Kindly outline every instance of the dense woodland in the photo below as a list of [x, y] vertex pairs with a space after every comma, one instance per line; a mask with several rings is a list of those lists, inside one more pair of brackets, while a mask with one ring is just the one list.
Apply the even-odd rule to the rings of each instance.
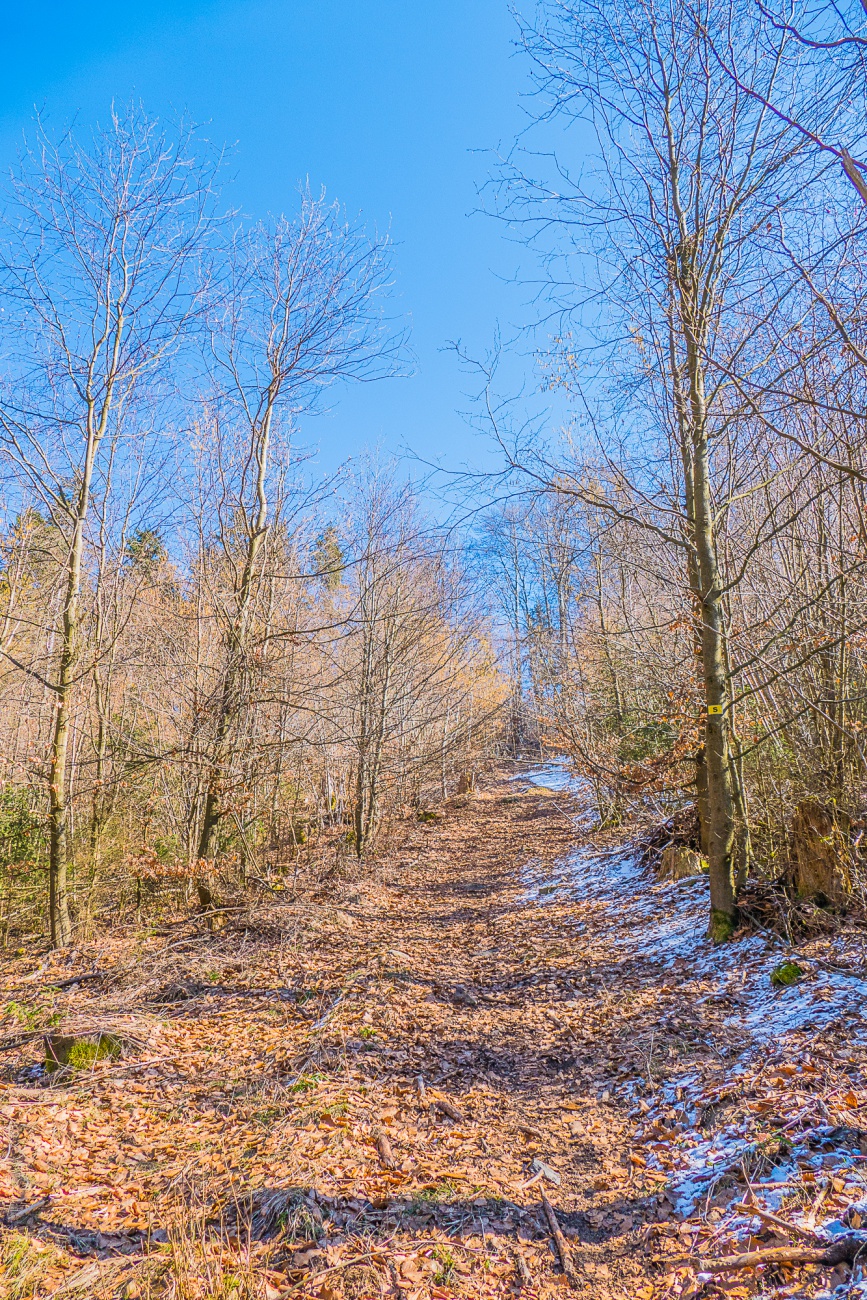
[[490, 521], [490, 542], [512, 627], [513, 667], [533, 720], [595, 786], [601, 817], [616, 821], [637, 810], [659, 816], [691, 801], [699, 814], [692, 844], [710, 863], [713, 935], [730, 935], [740, 891], [750, 878], [777, 880], [824, 903], [864, 899], [864, 871], [858, 855], [864, 807], [864, 475], [863, 468], [865, 187], [857, 154], [863, 135], [863, 12], [849, 9], [641, 3], [624, 7], [560, 4], [546, 7], [522, 37], [535, 74], [539, 117], [596, 143], [594, 162], [555, 152], [543, 170], [529, 149], [512, 153], [495, 182], [498, 214], [520, 230], [541, 257], [546, 307], [561, 331], [546, 364], [549, 386], [567, 392], [575, 416], [558, 444], [496, 394], [496, 364], [487, 366], [485, 418], [505, 457], [507, 477], [517, 496]]
[[11, 200], [4, 267], [6, 374], [2, 420], [7, 513], [3, 538], [3, 923], [7, 933], [49, 922], [53, 942], [61, 945], [119, 908], [125, 916], [197, 898], [206, 909], [254, 881], [270, 885], [296, 870], [302, 845], [330, 830], [330, 852], [361, 857], [374, 845], [382, 821], [420, 811], [453, 791], [493, 743], [505, 687], [491, 638], [491, 621], [465, 580], [463, 557], [392, 464], [371, 459], [327, 480], [306, 473], [307, 455], [293, 446], [303, 414], [338, 379], [372, 380], [395, 369], [402, 344], [384, 313], [389, 253], [326, 200], [303, 192], [295, 219], [240, 229], [213, 216], [213, 166], [136, 112], [114, 121], [85, 148], [69, 138], [26, 157]]

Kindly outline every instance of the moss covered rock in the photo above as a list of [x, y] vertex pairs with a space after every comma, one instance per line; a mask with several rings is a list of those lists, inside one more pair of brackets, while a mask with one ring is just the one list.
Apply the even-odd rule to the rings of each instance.
[[771, 983], [776, 987], [789, 987], [798, 982], [804, 976], [804, 971], [798, 963], [792, 960], [787, 960], [776, 967], [771, 973]]

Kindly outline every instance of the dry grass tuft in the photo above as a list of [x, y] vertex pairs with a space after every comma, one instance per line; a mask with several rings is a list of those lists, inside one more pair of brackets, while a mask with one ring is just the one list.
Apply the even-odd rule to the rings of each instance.
[[25, 1233], [10, 1231], [5, 1233], [0, 1241], [0, 1292], [6, 1300], [32, 1300], [50, 1293], [52, 1279], [57, 1276], [62, 1264], [62, 1255], [53, 1246], [33, 1239]]

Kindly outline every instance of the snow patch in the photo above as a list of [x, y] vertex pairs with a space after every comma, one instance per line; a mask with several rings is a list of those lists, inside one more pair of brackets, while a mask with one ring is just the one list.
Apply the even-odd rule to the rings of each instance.
[[565, 791], [580, 795], [586, 794], [589, 788], [585, 779], [575, 776], [565, 763], [551, 763], [542, 765], [514, 775], [511, 780], [528, 782], [532, 785], [556, 791]]
[[780, 959], [776, 956], [755, 973], [744, 989], [744, 999], [749, 1007], [742, 1012], [728, 1018], [725, 1024], [746, 1028], [756, 1040], [763, 1041], [796, 1031], [825, 1028], [841, 1018], [867, 1020], [867, 982], [856, 977], [823, 970], [788, 988], [774, 988], [770, 980], [771, 971]]
[[[522, 867], [523, 904], [572, 903], [582, 910], [592, 907], [594, 935], [604, 939], [614, 960], [651, 963], [665, 970], [676, 969], [680, 978], [715, 982], [711, 997], [730, 999], [734, 1009], [724, 1024], [745, 1031], [749, 1041], [743, 1058], [748, 1059], [764, 1044], [807, 1029], [821, 1030], [841, 1019], [848, 1019], [855, 1034], [867, 1029], [867, 980], [843, 973], [811, 968], [811, 964], [759, 935], [717, 947], [706, 937], [710, 902], [707, 877], [700, 876], [676, 882], [658, 882], [650, 870], [642, 866], [633, 850], [623, 847], [606, 851], [582, 845], [552, 866], [533, 858]], [[583, 830], [590, 805], [590, 787], [563, 763], [547, 763], [512, 778], [553, 790], [568, 790], [586, 803], [577, 823]], [[791, 987], [774, 988], [770, 974], [786, 955], [806, 967], [806, 977]]]

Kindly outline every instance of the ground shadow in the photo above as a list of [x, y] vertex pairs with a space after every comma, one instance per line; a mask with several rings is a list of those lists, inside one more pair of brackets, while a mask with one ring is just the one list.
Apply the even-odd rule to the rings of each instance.
[[[505, 1197], [460, 1198], [447, 1178], [433, 1185], [375, 1200], [328, 1194], [311, 1187], [266, 1187], [248, 1193], [237, 1189], [205, 1208], [207, 1231], [243, 1241], [274, 1242], [285, 1248], [285, 1262], [291, 1269], [294, 1254], [324, 1249], [331, 1242], [351, 1236], [394, 1246], [397, 1240], [435, 1229], [458, 1242], [464, 1237], [482, 1235], [496, 1239], [539, 1241], [552, 1236], [540, 1198], [538, 1204], [520, 1205]], [[81, 1258], [104, 1258], [145, 1254], [168, 1242], [171, 1224], [155, 1224], [147, 1231], [120, 1228], [109, 1234], [59, 1222], [42, 1202], [42, 1207], [27, 1215], [26, 1206], [14, 1205], [4, 1215], [6, 1226], [26, 1235], [49, 1240]], [[594, 1245], [628, 1235], [623, 1222], [636, 1216], [645, 1221], [654, 1216], [655, 1198], [646, 1196], [616, 1202], [601, 1225], [593, 1224], [585, 1213], [553, 1210], [566, 1239], [575, 1245]], [[304, 1269], [315, 1268], [315, 1257], [305, 1258]]]

